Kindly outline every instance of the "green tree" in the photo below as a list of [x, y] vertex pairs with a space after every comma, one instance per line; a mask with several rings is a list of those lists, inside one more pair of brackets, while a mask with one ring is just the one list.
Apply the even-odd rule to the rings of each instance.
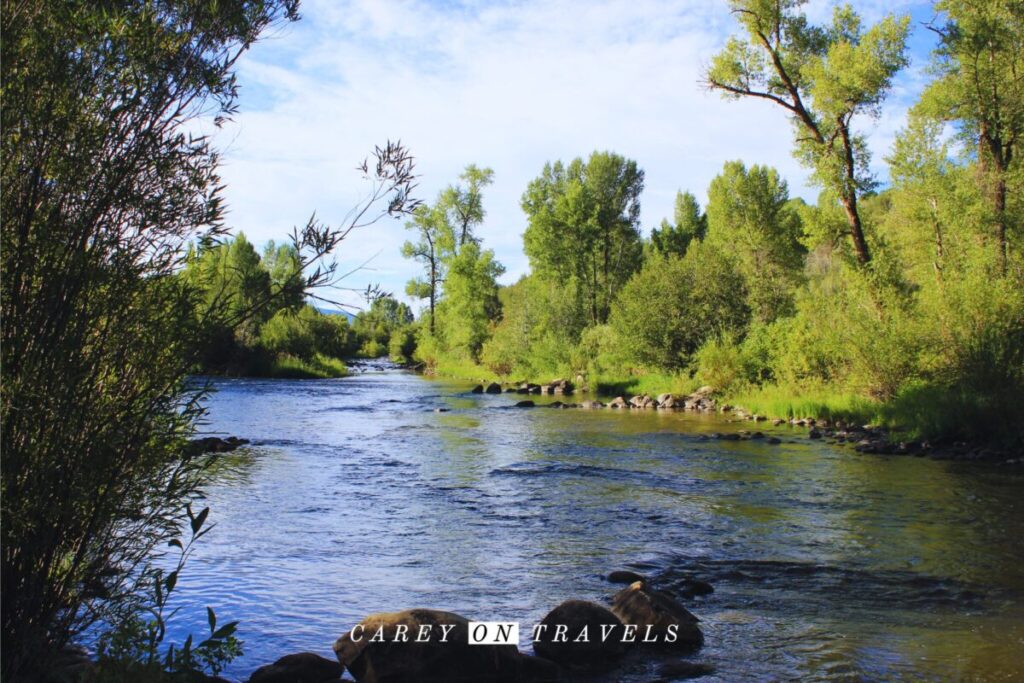
[[906, 64], [905, 49], [909, 18], [888, 17], [866, 30], [850, 6], [836, 7], [830, 27], [812, 26], [798, 9], [806, 0], [730, 0], [731, 10], [746, 33], [746, 38], [731, 38], [723, 51], [717, 54], [705, 76], [708, 86], [731, 98], [752, 97], [768, 100], [784, 108], [792, 116], [795, 132], [797, 158], [814, 171], [814, 179], [837, 197], [845, 211], [848, 231], [857, 261], [865, 266], [871, 257], [858, 204], [859, 196], [874, 185], [868, 169], [869, 154], [864, 137], [853, 130], [854, 117], [864, 114], [877, 115], [895, 73]]
[[742, 330], [749, 318], [743, 277], [735, 271], [730, 260], [708, 244], [694, 243], [685, 257], [657, 255], [647, 261], [639, 272], [624, 287], [614, 303], [610, 325], [627, 355], [639, 364], [658, 369], [677, 370], [687, 366], [693, 353], [708, 339], [718, 334]]
[[285, 309], [296, 311], [304, 305], [304, 281], [300, 256], [293, 245], [285, 243], [277, 244], [272, 240], [267, 243], [264, 251], [262, 261], [263, 267], [269, 274], [271, 289], [276, 293], [276, 305]]
[[441, 328], [439, 332], [447, 349], [461, 355], [465, 354], [474, 361], [478, 359], [482, 346], [489, 336], [491, 321], [500, 317], [500, 308], [496, 279], [504, 273], [504, 267], [496, 261], [492, 250], [481, 250], [476, 242], [470, 241], [449, 261], [444, 290], [444, 298], [438, 312], [438, 318]]
[[541, 175], [530, 183], [522, 198], [522, 207], [528, 218], [528, 225], [524, 234], [525, 250], [534, 271], [546, 278], [579, 283], [577, 289], [592, 324], [602, 324], [607, 321], [614, 295], [640, 266], [642, 258], [642, 242], [638, 228], [640, 204], [644, 175], [634, 162], [611, 152], [594, 152], [586, 162], [577, 157], [566, 167], [560, 162], [546, 164]]
[[693, 240], [702, 240], [707, 230], [707, 219], [695, 197], [689, 192], [677, 192], [675, 200], [674, 217], [674, 223], [663, 220], [660, 227], [652, 230], [651, 239], [651, 246], [660, 254], [674, 254], [678, 256], [684, 256], [688, 247]]
[[942, 120], [956, 122], [959, 133], [968, 150], [976, 152], [980, 184], [989, 198], [1000, 272], [1006, 273], [1010, 239], [1018, 229], [1017, 220], [1010, 207], [1007, 195], [1020, 189], [1018, 147], [1024, 133], [1024, 6], [1014, 0], [941, 0], [935, 4], [945, 22], [931, 27], [940, 37], [940, 44], [934, 54], [933, 65], [939, 75], [925, 93], [918, 108]]
[[[3, 39], [0, 45], [0, 174], [0, 333], [2, 492], [0, 679], [10, 681], [42, 680], [60, 648], [83, 633], [147, 621], [143, 630], [128, 632], [153, 664], [160, 639], [162, 600], [178, 576], [153, 560], [153, 551], [180, 541], [182, 528], [201, 529], [208, 510], [185, 519], [186, 505], [195, 498], [211, 459], [190, 454], [183, 448], [201, 412], [197, 394], [187, 382], [205, 335], [195, 323], [196, 292], [179, 276], [190, 243], [206, 243], [224, 233], [216, 151], [207, 137], [190, 134], [198, 117], [219, 120], [235, 112], [234, 63], [270, 24], [298, 17], [293, 0], [222, 0], [216, 3], [5, 0], [0, 5]], [[335, 270], [324, 260], [350, 230], [388, 212], [400, 215], [411, 206], [412, 160], [402, 146], [389, 144], [362, 168], [373, 184], [367, 200], [353, 212], [360, 220], [336, 228], [312, 221], [293, 235], [311, 286], [328, 282]], [[386, 200], [379, 215], [369, 208]]]
[[416, 242], [406, 241], [402, 248], [402, 256], [419, 261], [424, 270], [424, 276], [410, 280], [407, 285], [406, 294], [418, 299], [427, 299], [429, 303], [429, 331], [432, 336], [435, 331], [436, 308], [445, 274], [446, 260], [455, 248], [454, 233], [446, 212], [438, 203], [432, 207], [425, 205], [418, 207], [414, 213], [411, 221], [406, 223], [406, 228], [417, 233], [418, 238]]
[[767, 323], [792, 311], [792, 293], [800, 281], [804, 251], [798, 239], [801, 233], [801, 222], [790, 206], [787, 184], [774, 169], [757, 165], [748, 169], [741, 161], [726, 162], [721, 174], [714, 179], [709, 187], [707, 217], [708, 227], [707, 242], [716, 246], [719, 251], [734, 256], [738, 270], [745, 280], [750, 308], [756, 319]]
[[482, 189], [493, 182], [493, 170], [489, 168], [480, 168], [470, 163], [459, 177], [466, 185], [455, 185], [447, 187], [440, 195], [438, 203], [449, 216], [449, 221], [457, 235], [457, 247], [461, 248], [469, 242], [479, 242], [473, 232], [474, 228], [482, 224], [486, 214], [482, 200]]

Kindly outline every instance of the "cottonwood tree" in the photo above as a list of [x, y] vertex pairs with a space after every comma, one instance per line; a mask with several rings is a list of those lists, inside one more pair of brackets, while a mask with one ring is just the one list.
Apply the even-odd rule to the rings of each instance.
[[[222, 121], [236, 111], [235, 61], [270, 26], [298, 18], [295, 0], [222, 0], [216, 3], [4, 0], [0, 6], [2, 82], [0, 116], [0, 263], [0, 307], [2, 495], [2, 649], [0, 677], [5, 681], [40, 680], [64, 644], [102, 623], [115, 628], [160, 605], [177, 578], [154, 560], [154, 551], [179, 540], [186, 506], [204, 480], [208, 459], [189, 454], [184, 446], [200, 415], [199, 397], [186, 382], [204, 338], [194, 315], [197, 294], [179, 274], [191, 243], [208, 243], [226, 233], [216, 150], [209, 138], [194, 134], [196, 119]], [[292, 234], [306, 288], [332, 284], [340, 274], [329, 255], [350, 232], [386, 214], [401, 215], [412, 207], [413, 161], [402, 145], [389, 143], [360, 168], [371, 183], [367, 197], [339, 227], [311, 220]], [[149, 654], [162, 635], [150, 622]], [[195, 532], [207, 517], [202, 513], [187, 520]]]
[[878, 115], [881, 104], [889, 90], [894, 75], [907, 63], [905, 51], [909, 17], [889, 17], [865, 30], [859, 16], [848, 6], [836, 8], [830, 26], [812, 26], [798, 9], [806, 0], [730, 0], [731, 11], [747, 35], [730, 39], [723, 51], [716, 55], [705, 76], [707, 86], [731, 98], [750, 97], [770, 101], [788, 111], [795, 127], [795, 156], [813, 170], [813, 179], [834, 193], [845, 211], [851, 243], [858, 263], [865, 265], [872, 259], [858, 203], [860, 195], [873, 186], [865, 137], [854, 130], [854, 119], [859, 115]]
[[424, 276], [408, 281], [405, 293], [415, 298], [428, 300], [430, 313], [429, 329], [432, 336], [435, 332], [436, 308], [445, 274], [446, 266], [445, 262], [455, 245], [455, 237], [446, 212], [438, 203], [432, 207], [425, 205], [418, 207], [412, 215], [412, 219], [406, 223], [406, 228], [415, 232], [418, 238], [415, 242], [407, 241], [402, 245], [402, 256], [419, 261], [424, 270]]
[[530, 183], [520, 203], [529, 220], [524, 236], [524, 248], [533, 269], [549, 279], [572, 280], [576, 282], [591, 324], [603, 324], [607, 321], [613, 297], [642, 263], [642, 242], [639, 230], [640, 197], [645, 175], [635, 162], [610, 152], [593, 152], [586, 162], [577, 157], [566, 166], [560, 162], [546, 164], [541, 175]]
[[695, 240], [703, 240], [707, 229], [707, 218], [693, 194], [689, 192], [677, 192], [675, 200], [673, 223], [663, 220], [660, 226], [652, 230], [650, 241], [652, 249], [661, 254], [674, 254], [683, 257], [691, 243]]
[[481, 225], [486, 215], [483, 205], [482, 189], [493, 183], [493, 170], [489, 168], [480, 168], [470, 163], [459, 177], [464, 184], [451, 185], [441, 193], [438, 202], [449, 215], [449, 221], [457, 237], [456, 248], [461, 248], [469, 242], [480, 243], [473, 231], [475, 227]]
[[942, 0], [935, 5], [946, 21], [930, 26], [940, 37], [940, 44], [934, 55], [933, 64], [939, 75], [926, 91], [918, 108], [922, 114], [929, 113], [941, 120], [955, 122], [962, 140], [968, 149], [976, 152], [980, 184], [989, 201], [1000, 272], [1006, 273], [1011, 234], [1016, 233], [1015, 216], [1009, 209], [1010, 191], [1019, 191], [1019, 179], [1014, 187], [1014, 171], [1020, 167], [1017, 152], [1024, 136], [1024, 5], [1014, 0]]
[[800, 281], [805, 251], [799, 241], [802, 226], [799, 217], [789, 204], [788, 186], [775, 169], [757, 165], [747, 168], [741, 161], [726, 162], [721, 174], [712, 180], [708, 193], [707, 223], [708, 227], [706, 241], [716, 246], [720, 252], [730, 254], [735, 261], [737, 270], [745, 278], [751, 311], [757, 321], [768, 322], [792, 312], [792, 293]]

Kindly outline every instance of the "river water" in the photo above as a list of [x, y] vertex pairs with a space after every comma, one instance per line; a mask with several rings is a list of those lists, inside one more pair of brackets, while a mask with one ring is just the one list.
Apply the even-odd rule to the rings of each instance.
[[[527, 650], [529, 629], [562, 600], [575, 598], [606, 602], [617, 588], [603, 579], [610, 570], [633, 568], [671, 589], [691, 577], [709, 581], [715, 593], [683, 601], [702, 620], [707, 645], [689, 659], [716, 667], [706, 681], [1024, 680], [1024, 474], [1017, 470], [904, 457], [864, 456], [807, 438], [802, 430], [758, 426], [784, 442], [707, 440], [706, 434], [751, 428], [691, 412], [510, 409], [520, 395], [471, 395], [467, 384], [431, 380], [393, 369], [334, 380], [216, 380], [205, 430], [252, 439], [253, 447], [224, 456], [206, 499], [216, 526], [200, 543], [178, 586], [173, 638], [205, 629], [205, 605], [213, 605], [221, 620], [238, 619], [246, 653], [226, 673], [243, 681], [254, 668], [287, 653], [310, 650], [332, 658], [332, 641], [369, 613], [425, 606], [453, 611], [473, 619], [519, 621]], [[616, 673], [599, 680], [650, 681], [657, 677], [658, 658], [631, 654]]]

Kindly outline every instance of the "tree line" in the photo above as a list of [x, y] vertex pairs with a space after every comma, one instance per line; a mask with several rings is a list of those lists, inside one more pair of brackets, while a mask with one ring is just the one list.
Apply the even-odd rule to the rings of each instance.
[[708, 66], [704, 84], [728, 98], [759, 98], [777, 105], [792, 121], [795, 155], [821, 191], [814, 205], [790, 196], [788, 185], [775, 169], [729, 160], [709, 186], [704, 208], [689, 191], [677, 194], [675, 214], [643, 236], [639, 220], [644, 174], [635, 162], [609, 151], [547, 164], [521, 195], [529, 273], [508, 287], [495, 282], [503, 270], [473, 233], [485, 217], [480, 196], [493, 174], [472, 166], [407, 225], [419, 237], [402, 251], [424, 265], [424, 276], [410, 283], [408, 294], [429, 300], [418, 325], [416, 358], [441, 374], [530, 380], [569, 375], [603, 390], [682, 389], [708, 383], [735, 400], [783, 413], [807, 407], [872, 419], [930, 438], [1020, 439], [1024, 390], [1024, 262], [1020, 252], [1023, 171], [1016, 151], [1024, 130], [1024, 73], [1020, 69], [1024, 15], [1017, 3], [940, 0], [931, 29], [939, 39], [929, 73], [934, 74], [885, 159], [892, 182], [882, 187], [870, 172], [870, 152], [857, 123], [881, 115], [894, 77], [907, 63], [908, 17], [890, 16], [869, 27], [849, 6], [838, 7], [828, 25], [813, 25], [800, 11], [800, 1], [733, 0], [729, 3], [740, 30]]

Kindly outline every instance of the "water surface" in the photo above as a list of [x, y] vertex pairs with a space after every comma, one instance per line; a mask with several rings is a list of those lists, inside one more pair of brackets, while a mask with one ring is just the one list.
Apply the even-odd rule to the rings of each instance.
[[[246, 652], [227, 673], [243, 680], [256, 667], [287, 653], [311, 650], [330, 657], [333, 640], [368, 613], [431, 606], [483, 620], [517, 620], [525, 632], [564, 598], [606, 601], [617, 589], [602, 578], [612, 569], [635, 568], [673, 589], [696, 577], [714, 584], [714, 594], [684, 601], [703, 621], [707, 645], [691, 658], [717, 667], [708, 681], [1024, 680], [1024, 476], [1018, 471], [904, 457], [860, 456], [783, 428], [760, 427], [785, 442], [708, 440], [706, 434], [752, 428], [711, 417], [678, 412], [511, 409], [517, 395], [471, 395], [468, 386], [391, 370], [323, 381], [217, 380], [206, 430], [250, 438], [254, 447], [225, 456], [216, 480], [206, 491], [216, 528], [201, 542], [179, 585], [174, 637], [203, 630], [207, 603], [224, 619], [239, 619]], [[648, 681], [656, 678], [657, 659], [632, 655], [609, 680]]]

